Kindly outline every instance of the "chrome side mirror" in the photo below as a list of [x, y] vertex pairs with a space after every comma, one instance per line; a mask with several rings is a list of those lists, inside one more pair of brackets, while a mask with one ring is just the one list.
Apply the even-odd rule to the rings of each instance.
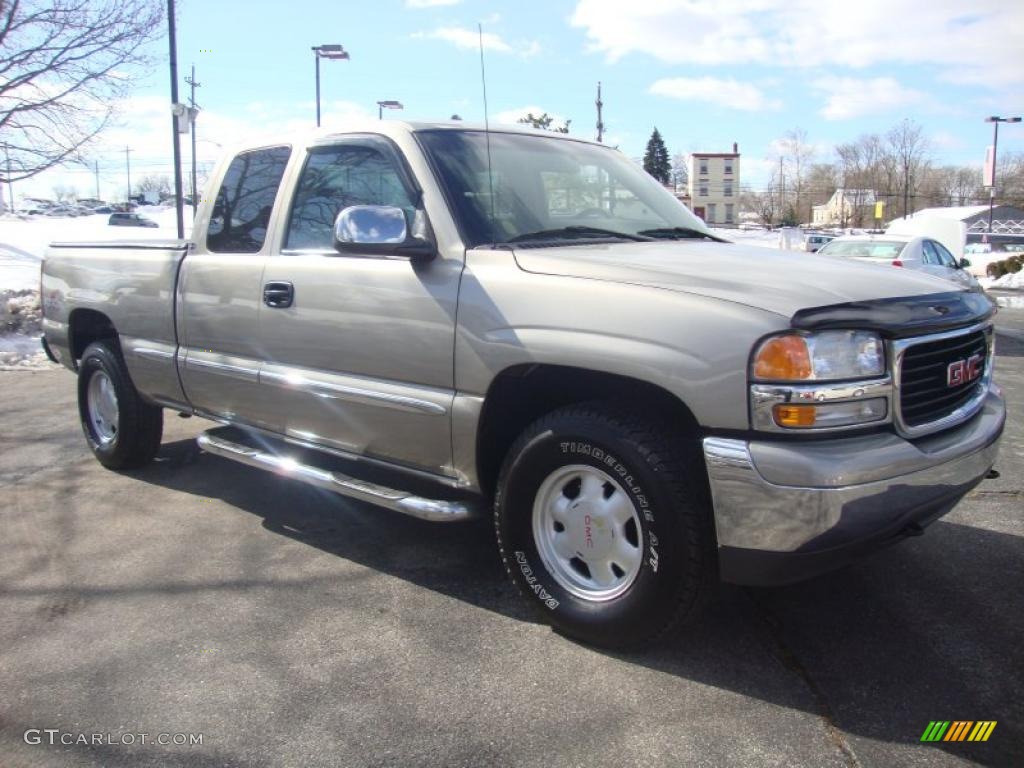
[[389, 206], [359, 205], [345, 208], [336, 216], [334, 231], [336, 243], [342, 245], [395, 245], [403, 243], [407, 240], [407, 224], [404, 212], [401, 208]]
[[396, 256], [418, 261], [427, 261], [437, 256], [437, 249], [433, 242], [427, 239], [425, 219], [421, 211], [417, 211], [413, 232], [410, 233], [404, 210], [395, 206], [372, 205], [358, 205], [345, 208], [338, 213], [334, 225], [334, 247], [340, 252], [352, 252], [370, 255]]

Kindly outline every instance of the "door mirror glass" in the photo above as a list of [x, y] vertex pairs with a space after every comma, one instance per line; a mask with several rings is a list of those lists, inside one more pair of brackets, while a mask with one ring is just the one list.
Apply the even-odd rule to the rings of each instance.
[[336, 217], [334, 231], [336, 244], [349, 245], [395, 245], [403, 243], [408, 239], [407, 224], [404, 211], [398, 207], [378, 205], [357, 205], [344, 208]]
[[958, 263], [958, 265], [961, 269], [965, 269], [971, 266], [971, 262], [966, 258], [961, 258]]

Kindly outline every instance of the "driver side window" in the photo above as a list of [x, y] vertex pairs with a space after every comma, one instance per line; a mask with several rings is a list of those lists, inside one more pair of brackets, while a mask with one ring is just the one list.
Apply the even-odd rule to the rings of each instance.
[[333, 250], [333, 227], [336, 216], [344, 208], [357, 205], [382, 205], [399, 207], [404, 210], [408, 222], [412, 223], [415, 207], [392, 160], [374, 147], [354, 144], [333, 145], [311, 149], [298, 184], [290, 216], [285, 244], [285, 250]]

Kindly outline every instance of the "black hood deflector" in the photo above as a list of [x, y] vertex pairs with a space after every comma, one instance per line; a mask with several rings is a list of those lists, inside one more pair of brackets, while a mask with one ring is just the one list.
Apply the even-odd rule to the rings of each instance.
[[953, 291], [953, 292], [853, 302], [800, 310], [791, 319], [792, 328], [804, 330], [841, 329], [851, 328], [873, 330], [889, 338], [908, 337], [974, 325], [991, 317], [996, 312], [996, 304], [981, 291]]

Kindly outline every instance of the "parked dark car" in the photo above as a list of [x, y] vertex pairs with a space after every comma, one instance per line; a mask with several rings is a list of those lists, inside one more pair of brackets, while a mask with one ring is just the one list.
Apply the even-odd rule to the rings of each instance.
[[153, 228], [160, 226], [155, 222], [136, 213], [111, 213], [108, 223], [111, 226], [129, 226]]

